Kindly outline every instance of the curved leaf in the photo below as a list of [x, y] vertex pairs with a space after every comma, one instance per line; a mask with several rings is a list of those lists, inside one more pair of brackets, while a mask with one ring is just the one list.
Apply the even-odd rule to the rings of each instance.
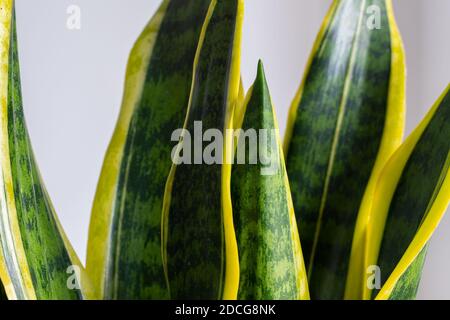
[[[233, 211], [239, 254], [240, 279], [238, 299], [247, 300], [286, 300], [309, 299], [307, 280], [291, 196], [279, 135], [279, 131], [268, 88], [262, 64], [260, 63], [256, 80], [249, 94], [245, 115], [238, 144], [238, 150], [232, 172], [231, 189]], [[259, 139], [266, 135], [267, 150], [262, 150], [264, 143], [260, 140], [255, 141], [247, 140], [246, 134], [259, 134]], [[264, 155], [271, 160], [263, 164], [260, 158], [255, 165], [250, 163], [250, 159], [258, 157], [257, 153]], [[238, 163], [240, 152], [245, 155], [246, 163]]]
[[13, 1], [1, 1], [1, 64], [2, 68], [0, 81], [1, 107], [1, 136], [0, 140], [1, 152], [0, 185], [0, 276], [10, 299], [86, 299], [90, 294], [88, 283], [81, 264], [69, 243], [59, 223], [41, 178], [33, 153], [24, 117], [22, 102], [19, 63]]
[[[428, 246], [424, 247], [420, 253], [401, 276], [398, 280], [389, 296], [388, 300], [413, 300], [416, 298], [421, 279], [422, 271], [424, 265], [427, 252]], [[378, 299], [385, 299], [382, 294]]]
[[[386, 162], [401, 142], [404, 124], [404, 97], [405, 75], [403, 49], [393, 18], [391, 1], [387, 0], [335, 0], [326, 18], [315, 45], [305, 77], [291, 108], [285, 144], [286, 162], [308, 275], [311, 294], [314, 299], [343, 299], [347, 280], [347, 298], [357, 298], [360, 294], [353, 282], [351, 268], [360, 269], [361, 244], [367, 220], [365, 207], [370, 206], [373, 190], [379, 173]], [[356, 266], [349, 265], [351, 260]]]
[[[411, 299], [415, 297], [420, 280], [421, 272], [426, 253], [426, 247], [433, 233], [443, 216], [450, 202], [450, 86], [449, 86], [422, 123], [394, 155], [384, 170], [376, 190], [371, 216], [368, 226], [368, 235], [366, 257], [366, 266], [378, 265], [381, 271], [382, 289], [374, 291], [373, 295], [377, 294], [377, 299]], [[364, 298], [370, 298], [370, 291], [367, 287]]]
[[123, 104], [115, 132], [106, 155], [93, 207], [89, 237], [87, 268], [93, 279], [97, 292], [97, 298], [116, 299], [165, 299], [169, 297], [164, 270], [161, 246], [161, 222], [165, 185], [172, 164], [170, 143], [172, 132], [183, 125], [186, 113], [192, 79], [192, 67], [201, 29], [211, 0], [165, 0], [140, 36], [133, 49], [129, 59]]
[[[173, 165], [166, 191], [166, 199], [164, 231], [165, 246], [164, 251], [171, 297], [175, 299], [235, 299], [237, 294], [238, 280], [238, 260], [231, 205], [230, 188], [232, 135], [234, 106], [239, 102], [240, 66], [240, 46], [243, 15], [243, 0], [213, 0], [204, 27], [196, 59], [193, 83], [188, 113], [180, 143], [176, 151], [177, 155], [191, 154], [191, 158]], [[203, 133], [211, 129], [221, 136], [223, 141], [217, 141], [217, 137], [212, 138], [220, 146], [216, 152], [216, 161], [208, 165], [203, 158]]]

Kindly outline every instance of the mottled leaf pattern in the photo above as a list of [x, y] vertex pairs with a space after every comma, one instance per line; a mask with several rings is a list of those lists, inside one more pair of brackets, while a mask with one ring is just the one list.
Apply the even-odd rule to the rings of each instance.
[[[3, 254], [6, 260], [22, 255], [26, 260], [26, 269], [19, 272], [26, 272], [31, 278], [32, 288], [23, 289], [23, 274], [19, 275], [11, 270], [12, 263], [6, 262], [11, 282], [15, 290], [14, 297], [25, 299], [34, 298], [46, 300], [51, 299], [81, 299], [85, 297], [83, 292], [79, 289], [68, 286], [69, 275], [67, 271], [70, 267], [75, 266], [82, 270], [82, 266], [74, 254], [59, 225], [53, 208], [41, 179], [33, 153], [25, 122], [22, 101], [18, 51], [14, 14], [11, 25], [11, 39], [9, 47], [8, 89], [7, 106], [7, 124], [9, 155], [13, 192], [12, 198], [7, 197], [8, 204], [2, 204], [2, 208], [8, 208], [9, 212], [3, 212], [11, 220], [17, 219], [20, 243], [15, 239], [15, 246], [11, 248], [3, 244]], [[3, 229], [2, 240], [6, 239], [7, 234], [15, 234], [15, 230], [7, 230]], [[33, 290], [32, 297], [28, 291]], [[81, 285], [80, 277], [77, 285]], [[13, 207], [15, 212], [10, 211]]]
[[[396, 152], [401, 140], [404, 121], [404, 96], [405, 76], [403, 50], [393, 13], [391, 0], [334, 0], [317, 39], [301, 86], [291, 107], [285, 143], [286, 165], [280, 143], [277, 124], [263, 67], [260, 62], [256, 80], [244, 104], [240, 70], [240, 45], [244, 0], [164, 0], [136, 43], [130, 56], [123, 104], [117, 126], [106, 156], [95, 200], [89, 238], [87, 268], [95, 288], [94, 296], [85, 271], [62, 230], [39, 172], [24, 117], [13, 0], [0, 0], [0, 33], [1, 67], [0, 82], [0, 299], [80, 300], [94, 297], [102, 299], [235, 299], [248, 300], [309, 299], [309, 288], [313, 299], [370, 298], [396, 300], [415, 300], [430, 239], [450, 203], [450, 85], [422, 123]], [[233, 150], [231, 129], [236, 127], [267, 135], [268, 146], [256, 141], [257, 149], [242, 135], [237, 147], [245, 147], [245, 164], [227, 162]], [[201, 158], [211, 145], [198, 136], [211, 129], [222, 134], [220, 163], [206, 164]], [[367, 287], [365, 267], [380, 266], [382, 287], [372, 291]], [[193, 163], [172, 164], [172, 150], [191, 151]], [[173, 132], [181, 127], [185, 129], [178, 149], [174, 149]], [[260, 162], [262, 154], [271, 161], [269, 165]], [[299, 233], [305, 255], [305, 269]], [[200, 122], [202, 133], [194, 130]]]
[[[171, 297], [175, 299], [219, 299], [225, 297], [227, 282], [226, 272], [229, 247], [226, 222], [231, 214], [228, 209], [229, 183], [227, 179], [231, 166], [217, 163], [209, 165], [201, 160], [202, 164], [181, 164], [173, 167], [170, 191], [170, 202], [168, 206], [166, 226], [167, 234], [166, 250], [168, 275]], [[204, 38], [199, 48], [189, 110], [184, 128], [192, 135], [192, 143], [185, 148], [192, 148], [192, 160], [195, 154], [195, 144], [200, 143], [205, 147], [210, 143], [194, 140], [194, 122], [202, 122], [203, 133], [210, 129], [218, 129], [225, 137], [225, 129], [232, 129], [232, 109], [238, 99], [240, 71], [237, 65], [239, 53], [240, 28], [242, 19], [242, 4], [240, 0], [218, 0], [212, 2], [209, 19], [205, 25]], [[205, 149], [196, 147], [197, 152]], [[226, 143], [223, 143], [225, 153]]]
[[[97, 194], [93, 215], [93, 225], [91, 229], [90, 251], [88, 255], [88, 269], [93, 272], [102, 274], [104, 278], [95, 282], [100, 288], [100, 296], [109, 299], [165, 299], [169, 298], [161, 251], [161, 220], [165, 186], [171, 167], [171, 136], [174, 130], [182, 127], [188, 105], [194, 58], [202, 26], [211, 0], [166, 0], [138, 41], [130, 59], [127, 81], [131, 87], [126, 93], [122, 116], [119, 120], [114, 138], [105, 160], [104, 170]], [[107, 242], [105, 258], [101, 263], [96, 262], [97, 248], [100, 242]], [[97, 215], [108, 215], [106, 221], [97, 228], [103, 228], [103, 238], [96, 238], [99, 232], [95, 225], [98, 219]], [[115, 193], [106, 201], [108, 205], [104, 206], [105, 189], [112, 185], [116, 185]], [[134, 102], [127, 99], [130, 91], [142, 86], [142, 90]], [[141, 72], [145, 73], [141, 80], [134, 83], [136, 74]], [[131, 117], [127, 118], [127, 111], [131, 103], [133, 108]], [[111, 174], [116, 177], [114, 182], [108, 180]], [[126, 138], [121, 140], [121, 135], [125, 132]], [[148, 47], [148, 43], [153, 42], [153, 46]], [[105, 275], [102, 267], [106, 268]], [[102, 183], [107, 184], [104, 189]]]
[[[263, 152], [271, 161], [267, 166], [259, 159], [255, 165], [250, 163], [250, 153], [261, 153], [260, 148], [264, 148], [263, 143], [250, 145], [250, 141], [240, 141], [245, 143], [245, 164], [238, 164], [238, 155], [236, 155], [233, 167], [231, 185], [234, 218], [239, 254], [240, 279], [238, 299], [247, 300], [295, 300], [308, 297], [306, 273], [301, 252], [299, 239], [287, 177], [278, 129], [262, 64], [260, 62], [257, 78], [252, 88], [242, 127], [243, 133], [247, 133], [254, 129], [260, 135], [267, 134], [268, 144]], [[238, 144], [240, 152], [242, 152], [243, 144]], [[239, 139], [245, 139], [244, 135]], [[276, 139], [275, 143], [270, 139]]]
[[416, 298], [422, 274], [422, 270], [424, 265], [427, 252], [427, 247], [425, 247], [418, 256], [415, 261], [411, 264], [407, 270], [401, 277], [397, 283], [392, 293], [389, 298], [389, 300], [413, 300]]
[[[286, 161], [309, 279], [312, 299], [343, 299], [355, 227], [362, 200], [373, 172], [382, 143], [388, 111], [392, 56], [390, 24], [386, 0], [336, 0], [327, 18], [328, 22], [321, 35], [297, 99], [293, 103], [285, 148], [287, 152]], [[380, 9], [380, 29], [370, 27], [368, 9], [375, 5]], [[399, 137], [393, 137], [392, 144], [397, 141]]]
[[[415, 144], [413, 150], [407, 150], [402, 152], [410, 152], [405, 167], [396, 167], [395, 170], [401, 170], [401, 177], [396, 183], [396, 187], [389, 205], [382, 239], [378, 260], [378, 264], [381, 270], [381, 277], [383, 282], [387, 280], [416, 236], [417, 232], [421, 229], [424, 221], [428, 216], [436, 201], [443, 187], [445, 179], [450, 171], [450, 92], [446, 94], [434, 112], [427, 126]], [[418, 286], [421, 274], [421, 269], [426, 252], [424, 248], [421, 254], [417, 253], [419, 256], [402, 277], [402, 279], [396, 286], [393, 293], [396, 298], [413, 298]], [[447, 205], [450, 198], [450, 193], [446, 196]], [[378, 214], [377, 207], [375, 207], [374, 214]], [[405, 288], [404, 293], [399, 290]], [[377, 291], [372, 294], [376, 295]]]
[[9, 143], [17, 216], [21, 230], [21, 235], [37, 298], [42, 299], [82, 299], [81, 291], [68, 289], [67, 284], [68, 275], [66, 271], [73, 263], [70, 258], [60, 234], [55, 220], [52, 206], [41, 181], [30, 143], [24, 117], [21, 94], [21, 90], [16, 33], [14, 28], [11, 44], [9, 95], [8, 106]]

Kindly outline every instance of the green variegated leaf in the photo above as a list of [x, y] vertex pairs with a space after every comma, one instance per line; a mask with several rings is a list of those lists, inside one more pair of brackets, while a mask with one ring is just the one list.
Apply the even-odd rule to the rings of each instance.
[[140, 36], [131, 53], [128, 66], [123, 105], [114, 135], [106, 155], [94, 203], [90, 228], [87, 267], [97, 290], [97, 298], [116, 299], [168, 299], [169, 295], [164, 269], [161, 248], [161, 222], [165, 186], [171, 167], [171, 137], [174, 130], [183, 126], [189, 99], [194, 59], [201, 30], [211, 0], [165, 0]]
[[74, 252], [63, 232], [42, 181], [33, 153], [24, 117], [21, 89], [19, 63], [13, 1], [0, 1], [0, 13], [1, 27], [0, 31], [1, 53], [0, 99], [1, 103], [0, 144], [1, 155], [0, 172], [0, 276], [9, 299], [84, 299], [90, 296], [89, 285], [84, 275], [83, 267]]
[[[384, 170], [377, 187], [368, 227], [366, 266], [376, 265], [380, 268], [382, 285], [381, 290], [374, 290], [373, 295], [380, 299], [414, 299], [417, 292], [428, 243], [433, 233], [443, 216], [450, 201], [450, 85], [425, 119], [404, 144], [394, 155]], [[370, 290], [366, 289], [365, 298], [370, 297]]]
[[388, 299], [391, 300], [413, 300], [416, 298], [421, 279], [422, 271], [425, 261], [428, 246], [426, 246], [420, 253], [414, 261], [410, 265], [398, 280]]
[[[256, 80], [249, 94], [244, 118], [232, 172], [231, 189], [233, 212], [239, 255], [240, 278], [238, 299], [247, 300], [286, 300], [309, 299], [307, 280], [296, 222], [279, 135], [279, 131], [263, 69], [262, 63], [260, 63]], [[239, 162], [240, 156], [245, 156], [244, 164]], [[260, 158], [262, 154], [271, 161], [264, 161]], [[250, 163], [252, 158], [256, 159], [256, 163]], [[262, 141], [266, 141], [265, 151]]]
[[[164, 255], [171, 295], [172, 299], [235, 299], [237, 295], [238, 279], [238, 260], [231, 205], [230, 188], [233, 115], [235, 105], [239, 103], [240, 75], [240, 46], [243, 15], [243, 0], [213, 0], [203, 30], [196, 58], [193, 83], [189, 108], [181, 140], [175, 151], [176, 164], [173, 165], [166, 191], [166, 198], [164, 232]], [[215, 159], [209, 164], [204, 154], [208, 154], [209, 143], [203, 141], [203, 132], [208, 133], [214, 133], [210, 140], [218, 145], [217, 151], [211, 153]]]
[[286, 162], [308, 275], [312, 299], [327, 299], [359, 298], [361, 293], [353, 271], [361, 269], [362, 242], [368, 217], [366, 208], [370, 206], [375, 184], [383, 166], [401, 142], [404, 124], [404, 101], [405, 71], [402, 44], [394, 21], [391, 0], [334, 0], [317, 40], [302, 84], [291, 108], [285, 144]]

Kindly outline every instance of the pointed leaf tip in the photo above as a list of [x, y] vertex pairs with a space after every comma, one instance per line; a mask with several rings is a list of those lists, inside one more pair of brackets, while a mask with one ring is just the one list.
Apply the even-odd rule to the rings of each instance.
[[255, 84], [260, 86], [265, 87], [267, 86], [267, 82], [265, 74], [264, 66], [262, 60], [259, 60], [258, 63], [256, 81], [255, 79]]

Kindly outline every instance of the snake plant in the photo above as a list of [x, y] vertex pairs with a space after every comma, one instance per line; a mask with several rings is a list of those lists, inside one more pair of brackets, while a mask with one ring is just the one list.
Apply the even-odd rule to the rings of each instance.
[[[381, 171], [389, 158], [402, 141], [405, 107], [404, 99], [405, 71], [403, 49], [393, 16], [391, 2], [382, 0], [366, 1], [334, 1], [326, 18], [315, 45], [304, 80], [291, 108], [285, 147], [288, 173], [291, 181], [293, 198], [299, 226], [303, 236], [302, 240], [312, 297], [322, 299], [342, 299], [346, 291], [351, 296], [353, 289], [353, 277], [347, 275], [350, 266], [358, 261], [353, 256], [358, 254], [367, 221], [371, 197]], [[380, 9], [380, 29], [370, 29], [367, 25], [367, 9], [376, 4]]]
[[[231, 188], [232, 192], [233, 213], [239, 254], [239, 272], [240, 278], [238, 294], [238, 299], [255, 299], [259, 300], [282, 299], [309, 299], [308, 287], [300, 242], [281, 143], [279, 138], [278, 125], [261, 61], [258, 67], [257, 77], [254, 84], [248, 93], [241, 113], [245, 118], [236, 120], [242, 125], [236, 127], [243, 133], [239, 137], [238, 143], [245, 139], [244, 133], [250, 130], [269, 130], [274, 133], [271, 137], [274, 141], [275, 148], [269, 148], [267, 157], [274, 160], [269, 167], [261, 163], [255, 165], [245, 162], [241, 164], [236, 160], [232, 172]], [[247, 158], [252, 157], [250, 145], [244, 150]], [[272, 169], [274, 172], [265, 173], [266, 169]]]
[[268, 82], [260, 61], [254, 85], [245, 94], [240, 75], [241, 46], [244, 0], [164, 0], [135, 43], [129, 58], [121, 112], [104, 161], [92, 210], [86, 268], [81, 264], [63, 231], [39, 173], [26, 126], [22, 105], [17, 34], [13, 0], [0, 0], [0, 133], [0, 299], [221, 299], [238, 300], [377, 299], [415, 299], [430, 239], [450, 203], [450, 84], [416, 130], [404, 141], [403, 136], [405, 121], [405, 55], [391, 0], [334, 0], [317, 37], [302, 82], [290, 108], [286, 136], [282, 145]]
[[97, 289], [97, 298], [115, 299], [128, 298], [165, 299], [169, 297], [161, 252], [162, 240], [162, 213], [165, 187], [172, 163], [170, 156], [172, 147], [170, 142], [172, 131], [182, 127], [189, 99], [192, 76], [192, 66], [200, 36], [201, 30], [209, 5], [209, 0], [189, 1], [174, 1], [166, 0], [162, 4], [137, 41], [132, 51], [129, 59], [123, 104], [118, 122], [106, 156], [94, 203], [87, 256], [87, 268]]
[[[22, 101], [15, 16], [13, 2], [2, 0], [0, 20], [0, 50], [1, 54], [0, 97], [1, 104], [0, 143], [1, 153], [0, 176], [0, 276], [5, 292], [10, 299], [84, 299], [90, 297], [92, 293], [82, 265], [68, 241], [59, 223], [40, 175], [33, 153], [25, 121]], [[71, 273], [75, 278], [70, 278]], [[1, 287], [0, 297], [3, 291]]]

